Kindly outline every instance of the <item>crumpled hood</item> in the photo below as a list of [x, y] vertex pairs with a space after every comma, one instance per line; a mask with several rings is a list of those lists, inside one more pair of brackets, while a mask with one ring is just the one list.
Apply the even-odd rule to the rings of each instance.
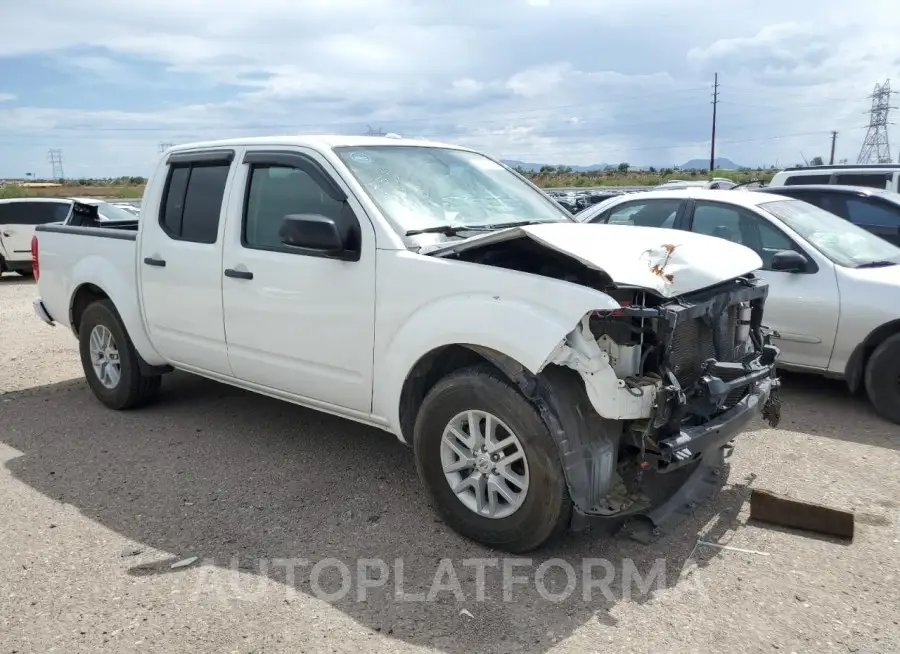
[[549, 248], [570, 256], [591, 268], [604, 271], [617, 285], [646, 289], [666, 298], [700, 290], [762, 268], [762, 260], [753, 250], [720, 238], [678, 230], [647, 227], [559, 222], [511, 228], [478, 235], [464, 240], [422, 248], [421, 254], [441, 256], [513, 239], [527, 237]]

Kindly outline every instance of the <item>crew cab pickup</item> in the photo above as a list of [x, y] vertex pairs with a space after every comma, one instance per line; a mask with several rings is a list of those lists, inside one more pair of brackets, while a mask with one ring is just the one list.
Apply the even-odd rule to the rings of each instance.
[[775, 425], [779, 415], [777, 354], [761, 324], [768, 287], [752, 274], [762, 263], [751, 249], [707, 236], [666, 230], [579, 224], [559, 205], [524, 178], [486, 155], [462, 147], [388, 137], [292, 136], [209, 142], [175, 147], [165, 153], [147, 184], [137, 223], [113, 229], [91, 223], [38, 226], [32, 246], [39, 293], [34, 309], [46, 323], [69, 326], [79, 341], [84, 374], [95, 397], [114, 410], [137, 407], [153, 398], [165, 373], [175, 368], [388, 430], [412, 448], [422, 482], [449, 526], [470, 539], [520, 553], [539, 547], [565, 530], [582, 528], [596, 519], [631, 523], [637, 540], [657, 538], [715, 490], [736, 436], [761, 414]]

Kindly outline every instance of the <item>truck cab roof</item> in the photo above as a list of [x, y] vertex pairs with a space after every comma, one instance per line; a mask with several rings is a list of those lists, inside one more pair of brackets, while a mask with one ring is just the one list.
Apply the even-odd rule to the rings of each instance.
[[399, 138], [395, 136], [378, 136], [327, 134], [297, 134], [291, 135], [256, 137], [250, 137], [196, 142], [177, 145], [166, 151], [171, 153], [211, 148], [247, 146], [289, 146], [312, 147], [318, 149], [327, 149], [346, 146], [397, 146], [422, 147], [437, 147], [464, 150], [470, 149], [460, 146], [431, 140]]

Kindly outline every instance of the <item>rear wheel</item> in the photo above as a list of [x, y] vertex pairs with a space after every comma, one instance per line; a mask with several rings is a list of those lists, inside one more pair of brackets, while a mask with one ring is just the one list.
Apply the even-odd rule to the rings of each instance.
[[91, 303], [84, 311], [79, 328], [79, 341], [81, 360], [86, 379], [94, 395], [105, 405], [116, 410], [135, 408], [149, 402], [161, 386], [161, 377], [142, 374], [137, 353], [112, 302], [106, 299]]
[[868, 362], [865, 373], [865, 386], [869, 400], [878, 413], [890, 421], [900, 424], [900, 334], [895, 334], [884, 341], [875, 349]]
[[564, 531], [571, 513], [572, 505], [555, 444], [545, 424], [536, 410], [510, 383], [492, 369], [479, 366], [451, 373], [435, 385], [422, 403], [415, 426], [414, 447], [419, 473], [437, 508], [449, 526], [462, 535], [487, 545], [513, 552], [523, 552], [540, 547]]

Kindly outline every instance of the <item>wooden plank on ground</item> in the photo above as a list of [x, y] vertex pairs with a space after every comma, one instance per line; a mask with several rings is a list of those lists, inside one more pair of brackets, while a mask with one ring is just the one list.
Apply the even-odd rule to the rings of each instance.
[[787, 498], [766, 490], [752, 489], [750, 501], [750, 518], [756, 520], [786, 527], [816, 532], [852, 540], [854, 535], [854, 513], [812, 503]]

